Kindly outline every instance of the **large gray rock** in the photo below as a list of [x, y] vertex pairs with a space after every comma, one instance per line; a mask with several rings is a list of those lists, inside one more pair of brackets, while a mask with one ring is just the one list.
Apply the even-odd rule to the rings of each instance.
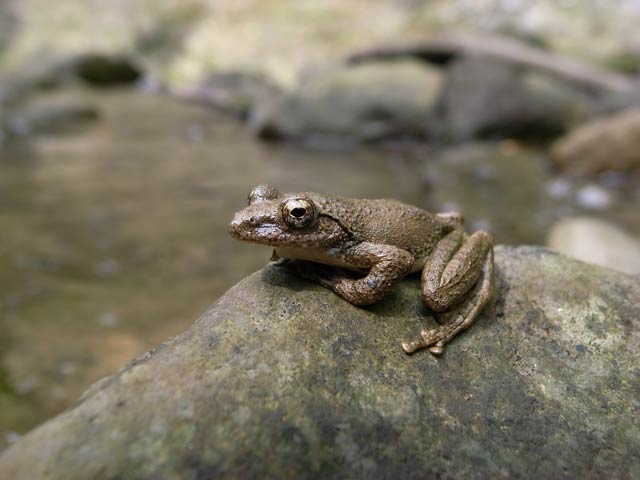
[[449, 68], [442, 98], [439, 104], [439, 115], [432, 119], [432, 130], [438, 131], [443, 139], [454, 142], [467, 141], [477, 138], [516, 138], [542, 140], [557, 137], [573, 126], [586, 119], [592, 108], [587, 96], [574, 87], [556, 78], [502, 61], [480, 56], [458, 58]]
[[263, 103], [255, 111], [252, 120], [253, 127], [260, 136], [313, 141], [317, 139], [353, 142], [372, 141], [395, 137], [419, 137], [427, 135], [426, 126], [427, 120], [440, 93], [442, 76], [439, 70], [415, 60], [402, 60], [393, 62], [368, 63], [349, 67], [338, 67], [318, 72], [305, 80], [294, 91], [275, 100]]
[[627, 171], [640, 169], [640, 108], [631, 108], [618, 113], [597, 119], [578, 128], [554, 143], [550, 151], [550, 157], [562, 170], [580, 174], [594, 174], [610, 171]]
[[399, 344], [429, 322], [418, 292], [418, 279], [405, 281], [385, 301], [366, 309], [354, 307], [330, 292], [297, 278], [283, 267], [269, 267], [245, 279], [227, 293], [186, 332], [139, 357], [122, 370], [92, 386], [73, 407], [29, 434], [0, 455], [0, 478], [37, 479], [382, 478], [637, 478], [640, 474], [640, 284], [636, 278], [531, 247], [497, 248], [496, 299], [473, 327], [450, 344], [442, 358], [435, 358], [425, 351], [407, 357]]

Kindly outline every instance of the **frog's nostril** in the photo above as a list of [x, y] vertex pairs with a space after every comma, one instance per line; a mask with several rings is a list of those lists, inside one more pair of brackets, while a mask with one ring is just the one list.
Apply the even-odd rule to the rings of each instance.
[[256, 217], [252, 216], [251, 218], [250, 216], [249, 222], [250, 224], [256, 226], [258, 222]]

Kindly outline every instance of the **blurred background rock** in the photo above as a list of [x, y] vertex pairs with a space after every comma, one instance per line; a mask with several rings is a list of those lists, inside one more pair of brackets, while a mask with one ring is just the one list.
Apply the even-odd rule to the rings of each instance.
[[[269, 260], [269, 251], [234, 243], [226, 234], [227, 223], [256, 183], [272, 183], [284, 191], [311, 190], [361, 197], [393, 197], [432, 210], [462, 210], [470, 229], [488, 228], [502, 244], [548, 244], [570, 255], [616, 268], [636, 266], [640, 233], [639, 127], [640, 5], [637, 1], [500, 1], [332, 0], [320, 2], [261, 0], [83, 0], [13, 0], [0, 4], [0, 341], [0, 448], [72, 403], [87, 386], [150, 347], [185, 329], [222, 292]], [[428, 42], [446, 33], [446, 49]], [[600, 254], [613, 245], [616, 255]], [[480, 54], [468, 45], [486, 48]], [[485, 50], [498, 44], [498, 53]]]

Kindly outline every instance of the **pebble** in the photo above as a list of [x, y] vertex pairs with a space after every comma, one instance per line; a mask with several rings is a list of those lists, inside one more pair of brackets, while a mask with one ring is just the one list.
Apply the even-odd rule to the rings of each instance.
[[611, 194], [598, 185], [591, 184], [583, 187], [576, 193], [576, 202], [579, 206], [588, 209], [601, 210], [610, 206], [612, 202]]

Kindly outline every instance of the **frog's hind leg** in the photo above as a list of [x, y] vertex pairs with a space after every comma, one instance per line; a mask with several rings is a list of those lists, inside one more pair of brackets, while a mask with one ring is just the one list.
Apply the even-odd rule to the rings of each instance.
[[492, 296], [493, 251], [490, 250], [485, 260], [482, 272], [472, 292], [470, 292], [470, 298], [456, 310], [445, 316], [450, 317], [449, 322], [433, 330], [423, 330], [421, 333], [422, 340], [427, 345], [433, 345], [428, 350], [435, 355], [441, 355], [445, 344], [447, 343], [461, 331], [467, 329], [473, 324], [481, 311]]
[[429, 307], [438, 312], [447, 312], [443, 315], [448, 319], [448, 322], [433, 330], [422, 330], [420, 340], [402, 343], [402, 346], [406, 353], [411, 353], [418, 349], [428, 347], [432, 354], [441, 355], [445, 344], [461, 331], [470, 327], [492, 295], [493, 252], [491, 235], [480, 230], [469, 237], [461, 231], [454, 231], [441, 241], [425, 265], [423, 272], [423, 298]]

